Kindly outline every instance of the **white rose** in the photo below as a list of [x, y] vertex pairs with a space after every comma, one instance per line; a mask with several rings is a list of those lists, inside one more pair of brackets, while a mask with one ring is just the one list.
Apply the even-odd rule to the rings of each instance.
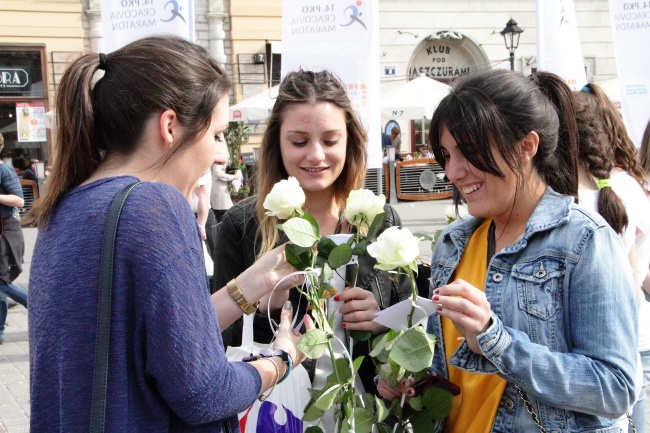
[[467, 205], [461, 204], [463, 205], [459, 205], [457, 209], [458, 213], [456, 213], [456, 205], [450, 205], [445, 208], [444, 213], [448, 223], [455, 221], [458, 217], [462, 220], [469, 214], [468, 211]]
[[367, 252], [379, 262], [375, 267], [382, 270], [392, 270], [400, 267], [405, 268], [414, 263], [419, 254], [419, 245], [420, 239], [416, 237], [407, 229], [401, 229], [397, 227], [390, 227], [380, 234], [376, 242], [368, 245]]
[[344, 217], [351, 225], [360, 226], [365, 223], [367, 225], [371, 224], [376, 216], [384, 211], [384, 207], [386, 200], [383, 194], [378, 196], [368, 189], [351, 190], [349, 197], [347, 198], [346, 205], [344, 212]]
[[267, 196], [263, 204], [265, 209], [267, 210], [266, 215], [275, 216], [281, 220], [288, 219], [296, 210], [300, 210], [304, 204], [305, 200], [305, 195], [298, 181], [295, 177], [290, 177], [286, 180], [282, 180], [274, 185], [271, 191]]

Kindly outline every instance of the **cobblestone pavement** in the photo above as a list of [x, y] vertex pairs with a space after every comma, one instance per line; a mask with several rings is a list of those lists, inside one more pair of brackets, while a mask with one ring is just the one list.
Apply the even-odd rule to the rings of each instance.
[[[0, 346], [0, 433], [29, 433], [29, 355], [27, 310], [20, 305], [9, 310], [7, 322], [8, 326], [5, 330], [5, 343]], [[423, 202], [405, 202], [399, 203], [394, 206], [401, 217], [404, 225], [412, 231], [431, 235], [438, 229], [443, 227], [446, 223], [444, 216], [444, 208], [450, 204], [449, 200]], [[33, 248], [37, 232], [36, 228], [23, 228], [25, 239], [25, 258], [24, 271], [15, 283], [27, 288], [29, 276], [29, 270]], [[427, 262], [432, 254], [429, 243], [422, 242], [420, 246], [422, 256]], [[647, 416], [646, 431], [650, 433], [650, 405], [646, 407]], [[646, 400], [650, 402], [650, 391]]]

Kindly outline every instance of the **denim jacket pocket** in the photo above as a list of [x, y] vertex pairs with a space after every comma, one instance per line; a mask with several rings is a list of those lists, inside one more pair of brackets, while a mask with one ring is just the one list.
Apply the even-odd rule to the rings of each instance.
[[513, 267], [512, 275], [516, 282], [517, 288], [519, 307], [527, 313], [543, 320], [551, 319], [560, 308], [562, 303], [563, 280], [566, 268], [565, 262], [556, 256], [542, 255], [529, 260], [518, 263]]

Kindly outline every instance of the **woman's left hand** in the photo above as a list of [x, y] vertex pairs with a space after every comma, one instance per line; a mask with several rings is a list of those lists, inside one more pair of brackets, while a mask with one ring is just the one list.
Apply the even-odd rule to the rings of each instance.
[[442, 286], [434, 290], [432, 300], [437, 305], [437, 312], [442, 316], [449, 318], [459, 332], [466, 340], [471, 350], [476, 353], [482, 353], [477, 341], [476, 337], [486, 331], [489, 327], [491, 323], [491, 308], [484, 292], [471, 285], [463, 280], [459, 279], [447, 285]]
[[343, 303], [339, 310], [343, 320], [342, 326], [348, 330], [368, 331], [375, 335], [387, 331], [387, 328], [373, 321], [375, 314], [381, 311], [372, 292], [358, 287], [353, 288], [348, 288], [334, 296], [334, 301]]

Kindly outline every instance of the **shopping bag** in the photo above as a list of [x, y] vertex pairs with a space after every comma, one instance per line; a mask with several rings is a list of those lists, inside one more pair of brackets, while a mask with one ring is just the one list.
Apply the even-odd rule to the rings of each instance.
[[[308, 427], [302, 420], [305, 408], [310, 399], [310, 393], [311, 383], [307, 372], [302, 365], [293, 368], [291, 374], [281, 383], [276, 385], [270, 396], [263, 402], [256, 400], [253, 405], [239, 415], [240, 428], [242, 433], [302, 433], [304, 429]], [[230, 347], [226, 350], [229, 361], [240, 361], [252, 353], [256, 353], [261, 349], [270, 346], [253, 342], [253, 316], [244, 315], [241, 347]]]

